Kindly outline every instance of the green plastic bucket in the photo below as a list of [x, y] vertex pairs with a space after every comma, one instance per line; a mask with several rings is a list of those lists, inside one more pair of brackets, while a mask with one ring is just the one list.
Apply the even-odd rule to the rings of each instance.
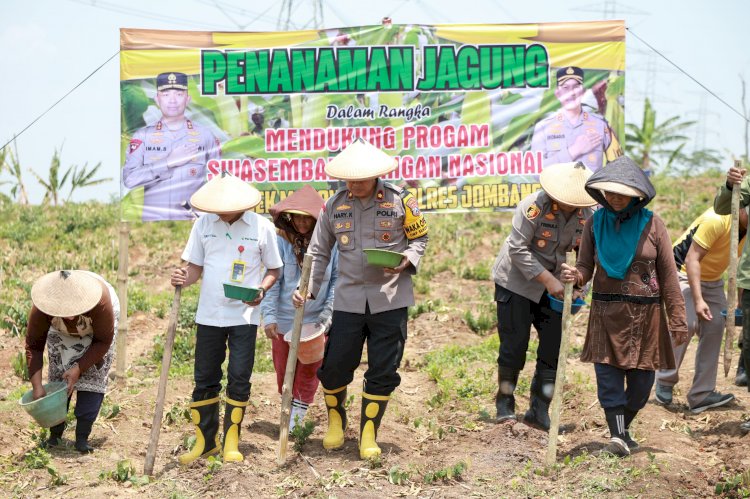
[[47, 395], [37, 400], [33, 400], [32, 390], [27, 391], [18, 402], [21, 406], [29, 415], [33, 417], [40, 426], [49, 428], [65, 421], [67, 414], [67, 382], [51, 382], [44, 385], [44, 388]]

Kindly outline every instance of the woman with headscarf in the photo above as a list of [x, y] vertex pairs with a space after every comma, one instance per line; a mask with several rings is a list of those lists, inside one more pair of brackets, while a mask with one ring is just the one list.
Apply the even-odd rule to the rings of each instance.
[[[34, 401], [46, 395], [42, 380], [43, 355], [46, 344], [48, 356], [48, 381], [63, 381], [67, 382], [68, 402], [69, 406], [73, 391], [77, 392], [74, 414], [76, 418], [75, 449], [82, 453], [92, 452], [88, 439], [102, 404], [107, 389], [108, 375], [114, 356], [114, 341], [117, 329], [120, 309], [118, 297], [113, 287], [97, 274], [81, 270], [62, 270], [45, 274], [35, 282], [31, 291], [32, 306], [29, 317], [25, 345], [27, 362]], [[50, 435], [46, 443], [47, 447], [61, 445], [65, 426], [63, 422], [50, 428]]]
[[[295, 310], [292, 301], [292, 295], [299, 285], [303, 258], [308, 248], [321, 209], [325, 203], [322, 197], [311, 186], [305, 186], [269, 209], [278, 233], [278, 247], [284, 264], [282, 273], [274, 286], [269, 289], [267, 298], [261, 305], [265, 334], [272, 342], [272, 353], [279, 393], [282, 393]], [[292, 393], [293, 397], [289, 426], [290, 431], [303, 420], [309, 406], [313, 401], [319, 382], [316, 373], [322, 362], [326, 334], [331, 324], [338, 255], [335, 247], [322, 285], [315, 299], [306, 302]]]
[[581, 360], [594, 363], [600, 404], [604, 410], [611, 437], [604, 451], [623, 457], [639, 445], [628, 432], [632, 421], [648, 400], [657, 369], [674, 368], [675, 364], [669, 333], [677, 346], [684, 343], [688, 334], [684, 299], [680, 291], [670, 238], [664, 223], [659, 217], [645, 207], [655, 196], [655, 189], [641, 169], [628, 157], [620, 157], [592, 175], [586, 183], [586, 191], [603, 206], [586, 223], [576, 267], [563, 266], [561, 280], [582, 286], [593, 277], [593, 291], [588, 328]]

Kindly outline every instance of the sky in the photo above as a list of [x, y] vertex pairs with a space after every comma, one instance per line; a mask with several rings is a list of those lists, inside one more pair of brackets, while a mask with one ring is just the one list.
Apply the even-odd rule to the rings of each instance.
[[[119, 50], [119, 28], [136, 28], [213, 31], [276, 31], [283, 2], [263, 0], [244, 2], [237, 0], [126, 0], [3, 0], [0, 5], [0, 65], [3, 69], [0, 81], [0, 147], [17, 135], [17, 149], [31, 203], [40, 203], [45, 192], [30, 170], [46, 179], [54, 150], [61, 150], [62, 167], [102, 163], [98, 176], [112, 178], [102, 185], [81, 189], [74, 194], [73, 201], [116, 199], [119, 194], [120, 149]], [[384, 16], [390, 16], [395, 24], [524, 23], [624, 19], [629, 30], [626, 40], [626, 123], [640, 123], [644, 100], [648, 95], [657, 111], [657, 122], [672, 116], [698, 121], [687, 150], [709, 148], [720, 151], [728, 168], [732, 158], [745, 153], [744, 120], [737, 112], [742, 112], [740, 75], [750, 82], [750, 43], [745, 24], [750, 12], [750, 2], [743, 0], [683, 0], [679, 3], [639, 0], [590, 2], [585, 1], [423, 0], [360, 2], [348, 0], [321, 0], [323, 28], [378, 24]], [[286, 0], [293, 5], [289, 30], [313, 27], [313, 0]], [[734, 108], [730, 108], [654, 52], [634, 35], [645, 41]], [[8, 192], [8, 186], [0, 185], [0, 192]]]

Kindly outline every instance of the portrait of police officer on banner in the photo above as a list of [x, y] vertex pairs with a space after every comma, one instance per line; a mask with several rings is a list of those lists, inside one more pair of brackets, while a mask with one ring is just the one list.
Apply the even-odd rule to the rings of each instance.
[[188, 79], [186, 73], [170, 72], [157, 75], [155, 102], [161, 112], [161, 117], [156, 123], [137, 130], [130, 140], [122, 173], [122, 182], [127, 189], [144, 188], [142, 221], [169, 220], [186, 220], [195, 218], [189, 203], [190, 196], [205, 183], [207, 162], [211, 159], [219, 159], [221, 141], [208, 129], [192, 121], [185, 116], [186, 109], [191, 100], [188, 91]]
[[585, 92], [583, 71], [580, 67], [568, 66], [559, 69], [556, 74], [557, 85], [555, 95], [560, 103], [560, 110], [537, 123], [534, 130], [531, 146], [531, 151], [543, 151], [544, 165], [579, 161], [594, 173], [606, 162], [610, 162], [623, 154], [618, 140], [607, 122], [602, 116], [583, 109], [582, 103]]

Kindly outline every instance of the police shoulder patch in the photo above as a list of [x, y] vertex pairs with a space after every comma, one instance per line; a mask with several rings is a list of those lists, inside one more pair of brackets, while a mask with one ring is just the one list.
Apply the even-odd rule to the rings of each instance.
[[540, 214], [541, 210], [537, 204], [533, 203], [526, 209], [525, 216], [527, 219], [532, 220], [536, 219]]
[[404, 231], [407, 238], [411, 240], [424, 236], [428, 233], [429, 229], [425, 218], [419, 209], [417, 200], [409, 191], [403, 190], [400, 194], [404, 207]]

